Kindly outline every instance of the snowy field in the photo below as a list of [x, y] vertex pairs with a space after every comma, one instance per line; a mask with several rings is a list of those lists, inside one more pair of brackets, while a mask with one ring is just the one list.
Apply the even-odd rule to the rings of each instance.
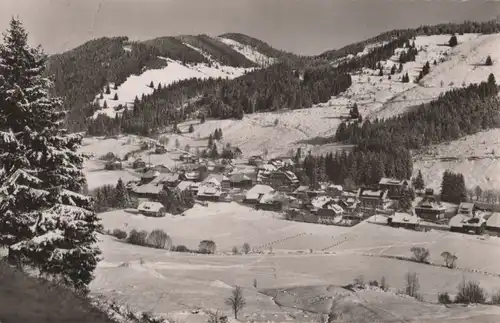
[[[456, 293], [456, 286], [463, 278], [477, 280], [489, 293], [500, 289], [500, 277], [460, 270], [450, 270], [445, 268], [374, 256], [378, 254], [406, 256], [412, 245], [430, 248], [432, 261], [440, 262], [439, 255], [444, 250], [457, 253], [460, 267], [500, 273], [500, 263], [491, 259], [499, 259], [500, 241], [494, 237], [485, 242], [474, 237], [440, 232], [415, 232], [365, 223], [352, 228], [331, 227], [298, 223], [292, 224], [282, 220], [286, 232], [309, 232], [313, 237], [303, 236], [273, 245], [273, 253], [242, 255], [191, 255], [129, 245], [107, 236], [102, 237], [103, 260], [97, 269], [96, 278], [91, 287], [93, 293], [105, 295], [139, 310], [146, 310], [181, 318], [186, 322], [203, 322], [201, 315], [190, 314], [193, 309], [218, 309], [230, 314], [223, 301], [230, 295], [230, 288], [235, 285], [243, 286], [248, 305], [242, 313], [245, 320], [284, 322], [291, 320], [291, 315], [297, 319], [302, 318], [297, 310], [277, 306], [271, 298], [261, 293], [264, 289], [299, 287], [289, 300], [320, 296], [312, 293], [307, 286], [345, 285], [361, 274], [367, 281], [385, 276], [393, 292], [404, 287], [404, 275], [409, 271], [418, 272], [420, 279], [421, 293], [426, 301], [435, 303], [439, 292]], [[245, 234], [244, 239], [250, 240], [253, 233], [259, 232], [253, 240], [253, 244], [270, 242], [281, 236], [282, 230], [265, 218], [266, 214], [252, 214], [254, 221], [250, 222], [242, 211], [226, 220], [228, 213], [217, 219], [208, 212], [212, 225], [200, 219], [189, 220], [189, 215], [184, 218], [172, 219], [168, 226], [175, 242], [179, 234], [186, 234], [186, 240], [200, 240], [212, 234], [217, 244], [229, 246], [232, 234], [235, 244], [244, 240], [238, 235]], [[470, 322], [494, 322], [478, 316], [481, 311], [495, 311], [499, 316], [498, 308], [460, 308], [449, 310], [439, 305], [424, 304], [398, 297], [393, 294], [379, 294], [372, 298], [366, 292], [357, 296], [371, 309], [388, 313], [400, 319], [412, 320], [413, 311], [426, 314], [427, 320], [418, 322], [443, 322], [443, 317], [460, 319], [475, 317]], [[337, 244], [326, 252], [297, 252], [311, 248], [320, 248], [333, 242]], [[117, 221], [117, 215], [103, 214], [105, 224]], [[148, 229], [154, 227], [139, 216], [135, 223], [144, 222], [143, 228]], [[203, 230], [193, 226], [195, 220], [200, 220]], [[238, 228], [248, 227], [249, 233], [243, 233]], [[221, 232], [227, 232], [227, 236], [215, 236]], [[236, 224], [236, 218], [240, 218], [241, 224]], [[126, 216], [124, 222], [129, 222], [130, 218]], [[186, 221], [183, 229], [180, 221]], [[257, 289], [252, 285], [257, 281]]]
[[[454, 172], [458, 172], [463, 173], [467, 187], [473, 188], [478, 184], [483, 190], [487, 189], [500, 190], [500, 129], [493, 129], [468, 136], [452, 142], [438, 145], [427, 148], [425, 152], [418, 153], [414, 160], [414, 170], [421, 169], [426, 185], [437, 190], [441, 185], [442, 173], [447, 169]], [[454, 158], [455, 160], [444, 161], [442, 158]]]

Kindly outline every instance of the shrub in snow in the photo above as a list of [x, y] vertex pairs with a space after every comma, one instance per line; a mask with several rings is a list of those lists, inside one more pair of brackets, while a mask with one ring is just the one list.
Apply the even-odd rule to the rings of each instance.
[[447, 251], [444, 251], [446, 252], [441, 253], [441, 257], [443, 257], [445, 264], [446, 267], [452, 269], [450, 268], [455, 268], [456, 264], [456, 260], [458, 259], [456, 255], [454, 255]]
[[120, 229], [114, 229], [112, 233], [113, 236], [121, 240], [127, 238], [127, 233], [124, 231]]
[[438, 296], [438, 302], [442, 304], [451, 304], [452, 302], [452, 301], [448, 293], [446, 292], [444, 293], [439, 293]]
[[216, 250], [216, 245], [214, 241], [210, 240], [204, 240], [200, 242], [199, 247], [198, 249], [200, 253], [207, 254], [214, 254]]
[[428, 260], [430, 253], [428, 249], [421, 247], [413, 247], [410, 249], [413, 254], [413, 260], [417, 262], [423, 263], [427, 263], [429, 262]]
[[27, 34], [20, 22], [13, 18], [0, 46], [0, 74], [3, 78], [0, 88], [0, 118], [7, 127], [2, 127], [0, 134], [0, 163], [6, 171], [0, 175], [0, 208], [2, 212], [0, 219], [0, 245], [8, 247], [10, 261], [20, 263], [38, 269], [42, 275], [56, 279], [75, 289], [86, 292], [87, 286], [93, 279], [93, 272], [99, 260], [100, 251], [97, 246], [97, 232], [100, 226], [92, 205], [92, 198], [82, 194], [86, 180], [83, 171], [84, 156], [76, 151], [81, 146], [82, 138], [81, 134], [69, 134], [61, 128], [66, 114], [62, 110], [62, 101], [49, 95], [51, 82], [44, 77], [46, 62], [46, 57], [39, 48], [30, 48], [27, 41]]
[[141, 231], [137, 231], [136, 229], [132, 229], [134, 230], [131, 230], [127, 239], [127, 243], [128, 242], [135, 245], [145, 246], [147, 241], [148, 233], [148, 232], [143, 230]]
[[480, 287], [479, 282], [475, 281], [466, 281], [464, 277], [462, 282], [458, 286], [458, 292], [455, 299], [455, 303], [461, 303], [470, 304], [468, 303], [484, 304], [486, 301], [486, 293], [482, 287]]
[[172, 247], [172, 251], [179, 252], [191, 252], [191, 250], [184, 245], [180, 245]]
[[148, 235], [147, 240], [147, 244], [155, 248], [160, 249], [170, 249], [171, 247], [171, 239], [167, 233], [160, 229], [155, 229]]
[[496, 305], [500, 305], [500, 290], [498, 291], [496, 291], [491, 297], [491, 304]]
[[448, 43], [450, 47], [454, 47], [458, 45], [457, 37], [454, 35], [452, 36], [451, 37]]
[[239, 251], [237, 247], [235, 246], [233, 246], [232, 250], [232, 254], [235, 255], [239, 254]]

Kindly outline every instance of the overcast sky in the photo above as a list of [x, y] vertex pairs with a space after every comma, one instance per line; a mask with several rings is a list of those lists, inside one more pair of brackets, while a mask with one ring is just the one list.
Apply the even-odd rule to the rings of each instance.
[[462, 2], [458, 0], [0, 0], [0, 29], [4, 31], [11, 16], [18, 15], [30, 33], [30, 39], [33, 44], [41, 44], [48, 53], [60, 52], [77, 46], [90, 39], [103, 36], [128, 36], [134, 40], [181, 34], [205, 34], [216, 35], [226, 32], [240, 32], [264, 40], [275, 47], [303, 54], [315, 54], [373, 36], [385, 30], [451, 21], [476, 20], [486, 20], [500, 15], [500, 1], [472, 0]]

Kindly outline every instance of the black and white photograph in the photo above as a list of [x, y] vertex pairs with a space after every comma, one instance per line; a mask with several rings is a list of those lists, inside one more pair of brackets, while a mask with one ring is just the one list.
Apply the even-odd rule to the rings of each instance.
[[500, 323], [500, 80], [500, 0], [0, 0], [0, 323]]

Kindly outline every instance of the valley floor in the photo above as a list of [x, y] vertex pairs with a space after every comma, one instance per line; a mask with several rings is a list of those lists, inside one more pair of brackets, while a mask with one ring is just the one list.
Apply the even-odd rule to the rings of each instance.
[[[346, 285], [362, 274], [368, 280], [379, 280], [385, 276], [393, 292], [404, 287], [404, 275], [409, 271], [417, 272], [420, 278], [421, 292], [426, 302], [436, 303], [439, 292], [456, 293], [457, 284], [464, 278], [478, 281], [490, 294], [500, 289], [500, 262], [492, 259], [500, 259], [500, 238], [484, 238], [440, 231], [418, 232], [396, 229], [366, 222], [351, 228], [346, 228], [290, 222], [269, 217], [269, 212], [255, 211], [242, 206], [210, 203], [204, 215], [186, 212], [186, 217], [146, 219], [138, 215], [126, 215], [119, 211], [101, 214], [105, 228], [165, 229], [172, 238], [174, 245], [184, 243], [196, 249], [196, 242], [206, 238], [213, 238], [221, 252], [228, 252], [232, 246], [247, 242], [253, 247], [264, 246], [259, 254], [239, 255], [220, 254], [212, 255], [197, 255], [177, 253], [131, 245], [103, 235], [101, 244], [104, 259], [98, 268], [92, 291], [126, 303], [140, 310], [146, 310], [178, 316], [187, 322], [202, 322], [200, 315], [190, 314], [193, 309], [218, 309], [230, 314], [224, 303], [234, 285], [242, 285], [248, 304], [244, 311], [244, 319], [260, 321], [284, 321], [301, 315], [303, 321], [308, 321], [300, 310], [277, 306], [270, 297], [260, 293], [266, 289], [311, 286]], [[391, 301], [383, 305], [384, 311], [390, 311], [403, 322], [412, 321], [412, 309], [428, 311], [428, 322], [441, 322], [444, 316], [462, 318], [464, 322], [490, 322], [486, 316], [480, 319], [474, 316], [483, 313], [481, 308], [446, 309], [442, 306], [417, 303], [391, 294]], [[448, 251], [457, 255], [459, 269], [452, 270], [441, 267], [388, 258], [383, 256], [411, 256], [411, 246], [429, 247], [431, 263], [442, 264], [441, 252]], [[408, 302], [404, 311], [390, 302]], [[295, 298], [310, 295], [305, 291], [299, 291]], [[499, 308], [486, 308], [485, 312], [494, 311]], [[220, 205], [227, 207], [224, 212]], [[321, 311], [327, 312], [327, 306]]]

